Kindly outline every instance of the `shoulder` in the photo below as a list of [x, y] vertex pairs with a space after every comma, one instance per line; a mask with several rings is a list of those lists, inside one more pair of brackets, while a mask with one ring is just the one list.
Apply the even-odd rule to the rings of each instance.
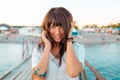
[[76, 42], [72, 45], [74, 45], [74, 48], [76, 55], [80, 62], [82, 62], [84, 68], [85, 55], [85, 52], [84, 45], [80, 44]]
[[84, 48], [84, 45], [80, 44], [81, 43], [74, 42], [73, 45], [75, 49], [82, 48]]
[[32, 53], [32, 60], [31, 58], [32, 62], [32, 68], [34, 68], [39, 62], [41, 58], [41, 56], [43, 52], [43, 48], [41, 46], [40, 48], [37, 46], [35, 46]]
[[43, 47], [38, 47], [38, 45], [34, 47], [36, 48], [33, 49], [32, 55], [37, 56], [38, 56], [42, 55], [43, 51]]
[[81, 53], [82, 54], [86, 53], [85, 52], [84, 45], [76, 42], [74, 42], [73, 46], [76, 53], [77, 54]]

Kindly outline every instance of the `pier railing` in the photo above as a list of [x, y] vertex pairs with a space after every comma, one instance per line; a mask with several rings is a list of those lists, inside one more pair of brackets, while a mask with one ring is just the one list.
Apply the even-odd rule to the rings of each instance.
[[[96, 78], [96, 80], [106, 80], [94, 67], [86, 60], [85, 59], [85, 64], [94, 74]], [[87, 80], [88, 78], [86, 74], [85, 69], [82, 73], [81, 75], [80, 73], [80, 80], [82, 80], [82, 76], [84, 80]]]
[[[29, 57], [28, 58], [24, 60], [24, 62], [19, 65], [11, 71], [3, 76], [3, 77], [0, 78], [0, 80], [32, 80], [31, 77], [31, 56]], [[86, 60], [85, 59], [85, 63], [88, 68], [95, 74], [96, 80], [106, 80], [92, 65]], [[89, 77], [85, 74], [88, 73], [84, 70], [80, 75], [80, 76], [79, 80], [89, 80]]]
[[[31, 56], [26, 57], [28, 58], [24, 58], [23, 62], [16, 67], [12, 70], [7, 73], [1, 77], [0, 76], [0, 80], [32, 80], [31, 77]], [[107, 80], [98, 72], [100, 71], [97, 71], [86, 59], [85, 61], [85, 65], [95, 74], [96, 80]], [[23, 57], [25, 57], [25, 54], [28, 54], [29, 48], [28, 47], [28, 43], [24, 43], [23, 46]], [[80, 75], [80, 80], [86, 80], [90, 78], [85, 74], [87, 73], [85, 69]], [[33, 46], [32, 48], [32, 50], [35, 45], [31, 45]], [[34, 44], [34, 43], [35, 42], [31, 43]]]
[[7, 73], [1, 77], [0, 76], [0, 80], [31, 80], [31, 56], [28, 57], [20, 64], [13, 69], [11, 70]]

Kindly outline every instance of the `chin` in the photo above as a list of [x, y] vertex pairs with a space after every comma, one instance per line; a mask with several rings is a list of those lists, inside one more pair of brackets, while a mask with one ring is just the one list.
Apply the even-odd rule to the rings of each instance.
[[55, 39], [56, 44], [57, 43], [61, 42], [61, 39], [60, 41], [56, 41]]
[[60, 42], [62, 41], [60, 40], [55, 40], [55, 42], [59, 43]]

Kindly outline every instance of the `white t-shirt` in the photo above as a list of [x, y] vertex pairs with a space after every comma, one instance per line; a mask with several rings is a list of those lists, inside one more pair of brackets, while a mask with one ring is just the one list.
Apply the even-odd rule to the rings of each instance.
[[[60, 68], [59, 65], [58, 60], [50, 53], [49, 63], [47, 73], [46, 79], [44, 80], [79, 80], [79, 77], [73, 78], [70, 77], [67, 72], [66, 65], [66, 60], [65, 62], [66, 58], [65, 60], [66, 56], [66, 54], [65, 52], [62, 58], [62, 62]], [[84, 46], [78, 43], [74, 43], [73, 45], [76, 55], [79, 60], [83, 65], [84, 68], [85, 53], [84, 48]], [[38, 51], [37, 47], [33, 50], [32, 57], [32, 68], [34, 68], [39, 62], [41, 58], [43, 52], [43, 48], [40, 48]]]

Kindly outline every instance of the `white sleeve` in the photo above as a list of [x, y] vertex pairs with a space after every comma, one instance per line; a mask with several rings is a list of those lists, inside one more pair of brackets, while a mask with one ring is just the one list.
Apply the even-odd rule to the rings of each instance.
[[75, 48], [76, 55], [81, 63], [83, 64], [83, 69], [84, 67], [85, 57], [85, 53], [84, 46], [78, 43], [75, 43], [74, 49]]
[[38, 47], [35, 47], [32, 53], [32, 60], [31, 58], [32, 62], [32, 69], [33, 67], [34, 69], [35, 65], [36, 67], [39, 62], [41, 58], [42, 53], [40, 52], [42, 51], [38, 50]]

